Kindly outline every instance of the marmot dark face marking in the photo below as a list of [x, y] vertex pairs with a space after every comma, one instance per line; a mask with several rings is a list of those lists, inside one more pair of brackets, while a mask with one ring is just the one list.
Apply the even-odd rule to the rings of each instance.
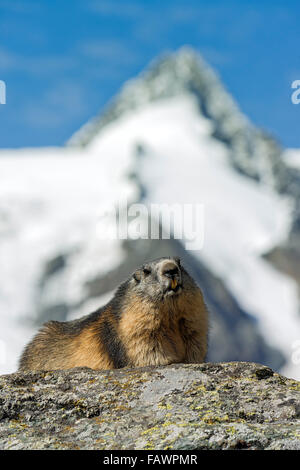
[[157, 302], [162, 301], [168, 298], [176, 296], [182, 291], [184, 272], [181, 268], [179, 258], [172, 259], [162, 259], [148, 263], [143, 266], [132, 275], [137, 284], [135, 287], [136, 292], [140, 294], [142, 298], [148, 297], [150, 302]]
[[106, 369], [154, 365], [164, 365], [172, 363], [198, 363], [204, 361], [207, 348], [207, 334], [208, 326], [207, 311], [200, 288], [196, 284], [181, 264], [179, 258], [163, 258], [147, 263], [133, 273], [132, 277], [119, 286], [112, 300], [105, 306], [90, 315], [74, 321], [66, 322], [50, 322], [45, 324], [25, 349], [20, 360], [20, 370], [55, 369], [66, 369], [74, 367], [85, 366], [95, 369]]

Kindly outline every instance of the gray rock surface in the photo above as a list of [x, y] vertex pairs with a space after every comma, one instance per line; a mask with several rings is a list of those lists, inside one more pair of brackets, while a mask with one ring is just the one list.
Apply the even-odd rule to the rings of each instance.
[[300, 449], [300, 382], [288, 379], [259, 364], [240, 362], [227, 363], [210, 363], [194, 365], [175, 365], [153, 368], [122, 369], [111, 371], [96, 371], [86, 368], [80, 368], [63, 371], [17, 373], [0, 377], [0, 449], [175, 449]]

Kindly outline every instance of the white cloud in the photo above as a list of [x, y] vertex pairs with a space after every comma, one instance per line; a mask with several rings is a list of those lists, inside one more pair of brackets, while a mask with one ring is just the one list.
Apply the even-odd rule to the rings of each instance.
[[135, 18], [140, 16], [144, 14], [145, 10], [145, 5], [142, 5], [135, 2], [130, 1], [114, 2], [110, 1], [94, 0], [87, 4], [88, 9], [99, 14], [107, 16], [115, 16], [127, 18]]
[[49, 56], [31, 57], [19, 55], [4, 48], [0, 48], [0, 69], [7, 71], [11, 70], [24, 72], [30, 75], [40, 76], [47, 75], [72, 69], [77, 65], [77, 60], [69, 56], [61, 56], [57, 55]]
[[3, 48], [0, 48], [0, 70], [5, 71], [11, 69], [18, 68], [19, 64], [18, 63], [17, 56], [14, 54], [8, 51]]
[[88, 108], [88, 101], [87, 91], [81, 86], [72, 82], [63, 81], [50, 88], [39, 101], [38, 103], [27, 104], [22, 113], [27, 124], [36, 128], [55, 128], [63, 124], [71, 118], [81, 116]]
[[123, 41], [112, 39], [104, 39], [102, 40], [89, 40], [81, 44], [79, 48], [80, 52], [84, 54], [87, 57], [110, 63], [118, 63], [122, 65], [125, 63], [129, 63], [132, 64], [136, 63], [139, 57], [136, 51], [131, 47]]
[[234, 60], [231, 54], [226, 51], [226, 52], [218, 50], [218, 49], [210, 47], [205, 47], [204, 45], [199, 51], [204, 57], [208, 63], [209, 63], [216, 66], [222, 66], [230, 64], [232, 64], [233, 60]]
[[26, 0], [25, 2], [14, 0], [15, 1], [9, 0], [1, 0], [0, 6], [0, 10], [5, 10], [10, 12], [11, 13], [18, 14], [31, 13], [34, 11], [40, 10], [41, 6], [40, 4], [32, 2], [29, 1], [31, 0]]

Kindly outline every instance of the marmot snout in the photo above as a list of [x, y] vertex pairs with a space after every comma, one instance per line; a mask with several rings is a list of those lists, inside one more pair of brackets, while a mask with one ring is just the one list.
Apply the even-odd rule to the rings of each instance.
[[93, 313], [78, 320], [67, 322], [50, 322], [45, 324], [25, 349], [20, 360], [20, 370], [55, 369], [65, 369], [81, 366], [85, 366], [95, 369], [106, 369], [154, 365], [164, 365], [172, 363], [198, 363], [204, 361], [207, 349], [208, 315], [201, 290], [181, 264], [179, 258], [174, 258], [163, 258], [145, 264], [134, 272], [130, 278], [120, 285], [111, 301], [105, 306]]
[[178, 295], [182, 290], [182, 272], [179, 258], [173, 259], [163, 259], [156, 262], [145, 264], [141, 269], [136, 271], [133, 276], [138, 285], [135, 290], [140, 293], [142, 298], [148, 297], [150, 302], [158, 302], [163, 300], [164, 298]]

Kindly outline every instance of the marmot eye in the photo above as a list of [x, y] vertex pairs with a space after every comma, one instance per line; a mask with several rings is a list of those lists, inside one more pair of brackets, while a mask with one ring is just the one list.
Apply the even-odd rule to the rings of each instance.
[[151, 270], [147, 268], [143, 268], [143, 271], [145, 275], [149, 275], [151, 272]]

